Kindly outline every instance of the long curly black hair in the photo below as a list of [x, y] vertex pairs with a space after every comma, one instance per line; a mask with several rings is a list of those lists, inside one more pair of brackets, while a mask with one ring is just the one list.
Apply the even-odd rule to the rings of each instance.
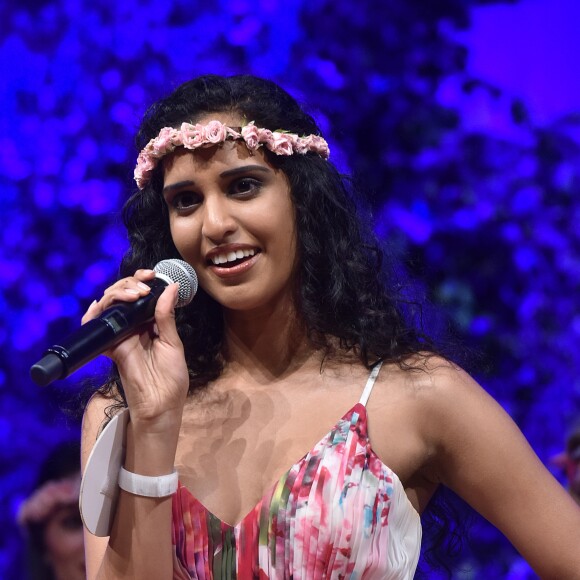
[[[265, 150], [269, 163], [284, 173], [288, 179], [295, 210], [298, 253], [298, 268], [294, 293], [296, 309], [314, 344], [329, 353], [334, 347], [354, 352], [368, 368], [379, 359], [401, 363], [413, 353], [434, 349], [427, 338], [407, 322], [404, 312], [408, 302], [397, 285], [384, 279], [383, 255], [370, 226], [358, 217], [357, 204], [349, 179], [341, 175], [333, 164], [312, 152], [302, 155], [279, 156]], [[168, 96], [153, 104], [146, 112], [136, 138], [137, 149], [141, 149], [166, 126], [178, 127], [184, 121], [194, 122], [213, 113], [234, 113], [258, 126], [272, 130], [283, 130], [301, 135], [320, 134], [320, 130], [312, 116], [304, 111], [293, 97], [274, 82], [249, 75], [223, 76], [205, 75], [182, 84]], [[129, 236], [130, 248], [122, 262], [120, 276], [132, 275], [137, 268], [152, 268], [159, 260], [180, 257], [171, 237], [167, 207], [161, 193], [163, 183], [161, 167], [157, 167], [150, 181], [141, 192], [136, 190], [124, 206], [123, 217]], [[217, 378], [222, 370], [221, 352], [223, 333], [222, 308], [201, 289], [191, 304], [177, 311], [177, 327], [185, 346], [186, 359], [190, 373], [190, 392]], [[118, 377], [113, 370], [112, 382], [123, 392]]]

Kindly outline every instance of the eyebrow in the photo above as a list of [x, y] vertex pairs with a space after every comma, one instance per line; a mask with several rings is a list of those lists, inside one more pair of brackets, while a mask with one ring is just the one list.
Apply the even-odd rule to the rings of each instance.
[[[250, 171], [259, 171], [265, 173], [271, 173], [270, 169], [261, 165], [247, 165], [227, 170], [219, 174], [219, 178], [225, 178], [246, 173]], [[163, 187], [163, 194], [185, 187], [195, 186], [195, 182], [192, 180], [183, 180], [167, 186]]]
[[223, 172], [220, 174], [220, 178], [233, 176], [250, 171], [255, 171], [253, 170], [260, 171], [266, 173], [270, 173], [271, 171], [270, 169], [264, 166], [260, 165], [248, 165], [234, 168]]
[[165, 194], [175, 190], [180, 189], [184, 187], [194, 186], [196, 184], [191, 180], [183, 180], [170, 185], [164, 187], [162, 191], [163, 194]]

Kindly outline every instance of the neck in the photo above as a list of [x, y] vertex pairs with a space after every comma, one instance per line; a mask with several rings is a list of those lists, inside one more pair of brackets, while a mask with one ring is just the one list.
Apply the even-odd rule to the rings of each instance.
[[310, 362], [320, 364], [319, 354], [308, 338], [305, 326], [297, 315], [294, 306], [285, 303], [272, 310], [252, 312], [226, 311], [225, 316], [225, 330], [224, 355], [226, 362], [225, 374], [235, 373], [236, 377], [263, 384], [268, 384], [289, 375]]

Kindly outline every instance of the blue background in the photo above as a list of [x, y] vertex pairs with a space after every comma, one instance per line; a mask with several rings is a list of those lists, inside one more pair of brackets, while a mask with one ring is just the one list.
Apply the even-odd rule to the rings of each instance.
[[[196, 74], [249, 72], [274, 79], [311, 108], [328, 137], [336, 164], [354, 174], [367, 192], [377, 232], [402, 262], [416, 293], [429, 304], [428, 328], [437, 336], [448, 332], [474, 353], [468, 368], [513, 416], [545, 463], [563, 447], [566, 433], [578, 416], [580, 393], [580, 201], [580, 81], [577, 73], [580, 8], [575, 0], [525, 0], [506, 2], [390, 0], [234, 0], [112, 1], [64, 0], [58, 3], [6, 0], [0, 6], [0, 273], [0, 578], [21, 578], [21, 541], [13, 519], [20, 503], [29, 493], [44, 455], [61, 439], [79, 436], [78, 383], [104, 367], [98, 360], [66, 381], [41, 390], [28, 379], [28, 369], [51, 341], [75, 329], [88, 304], [113, 280], [126, 240], [117, 214], [130, 189], [135, 156], [132, 137], [146, 105]], [[478, 519], [472, 527], [472, 540], [452, 563], [455, 578], [521, 578], [534, 577], [497, 531]]]

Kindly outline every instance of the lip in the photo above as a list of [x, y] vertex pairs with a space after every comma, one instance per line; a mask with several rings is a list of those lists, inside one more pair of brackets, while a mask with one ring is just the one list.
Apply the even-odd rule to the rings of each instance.
[[260, 259], [261, 253], [258, 253], [253, 256], [247, 260], [237, 265], [233, 266], [227, 268], [213, 264], [207, 266], [215, 275], [221, 278], [229, 278], [238, 276], [244, 273], [254, 266], [256, 262]]
[[[229, 245], [220, 246], [210, 251], [206, 254], [206, 260], [208, 261], [207, 268], [213, 272], [217, 276], [221, 278], [232, 278], [240, 275], [252, 268], [259, 259], [261, 253], [257, 247], [245, 244], [227, 244]], [[211, 263], [211, 258], [224, 253], [230, 252], [234, 252], [237, 250], [254, 250], [256, 253], [251, 257], [245, 261], [234, 266], [225, 267]]]
[[223, 253], [234, 252], [238, 250], [255, 250], [256, 254], [260, 251], [258, 247], [246, 244], [231, 243], [233, 244], [222, 245], [215, 248], [209, 251], [205, 256], [206, 260], [210, 262], [212, 258]]

